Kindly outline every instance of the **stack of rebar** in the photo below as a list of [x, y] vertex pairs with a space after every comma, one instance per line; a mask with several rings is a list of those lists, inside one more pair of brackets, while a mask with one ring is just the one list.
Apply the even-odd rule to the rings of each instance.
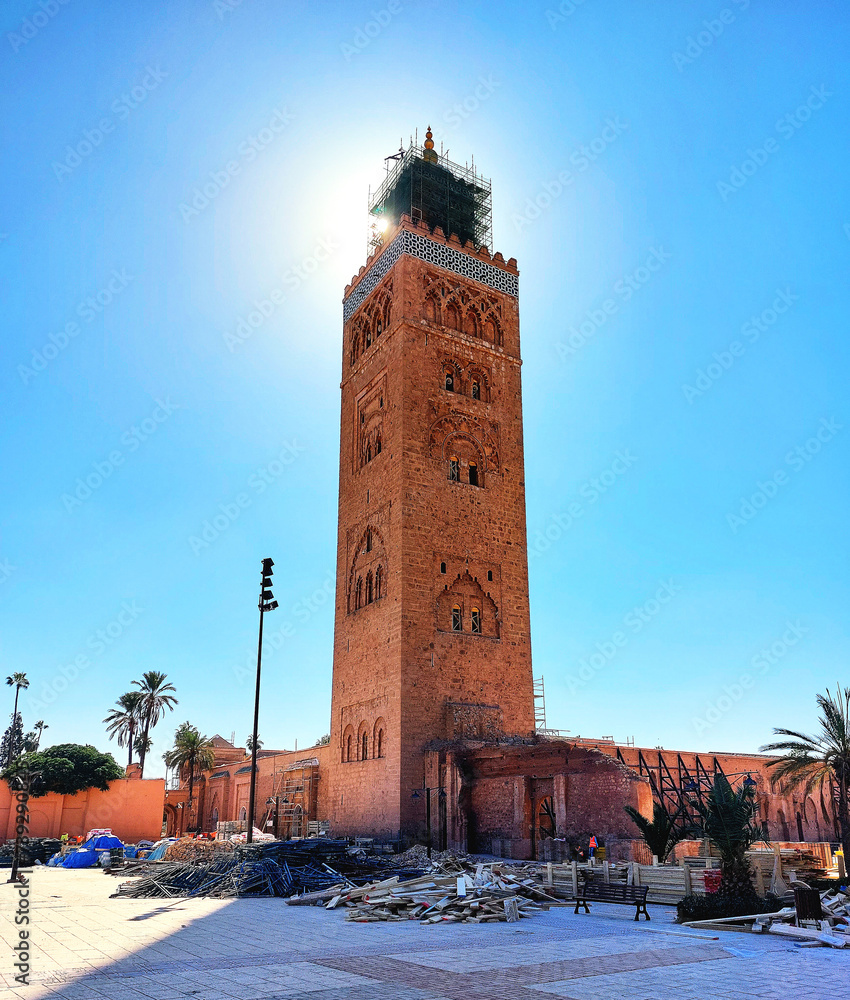
[[[321, 891], [333, 886], [351, 888], [375, 881], [388, 867], [385, 861], [363, 856], [361, 852], [352, 851], [346, 841], [306, 840], [257, 843], [238, 848], [230, 855], [213, 860], [201, 859], [185, 863], [160, 861], [140, 866], [138, 878], [121, 884], [114, 895], [133, 898], [195, 896], [221, 897], [272, 896], [288, 897]], [[392, 873], [401, 878], [417, 877], [423, 873], [420, 868], [394, 868]]]

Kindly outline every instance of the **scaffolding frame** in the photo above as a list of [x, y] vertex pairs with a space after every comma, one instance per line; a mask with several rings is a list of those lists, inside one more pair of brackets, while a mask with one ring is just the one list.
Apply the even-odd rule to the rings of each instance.
[[474, 166], [462, 166], [430, 149], [430, 158], [425, 158], [420, 147], [412, 142], [406, 150], [387, 160], [387, 174], [375, 193], [368, 192], [368, 213], [374, 217], [368, 239], [368, 253], [373, 253], [383, 241], [383, 232], [376, 223], [385, 215], [395, 223], [402, 214], [408, 214], [414, 222], [424, 220], [432, 229], [439, 225], [446, 237], [456, 233], [462, 244], [471, 241], [476, 248], [485, 247], [492, 252], [492, 182], [477, 172]]
[[[699, 755], [695, 755], [693, 768], [689, 768], [678, 753], [669, 762], [662, 750], [657, 750], [657, 762], [648, 761], [642, 750], [638, 750], [638, 774], [648, 777], [655, 800], [665, 808], [671, 817], [678, 815], [677, 828], [687, 829], [699, 825], [701, 818], [701, 808], [706, 805], [707, 797], [713, 786], [716, 775], [725, 773], [716, 756], [712, 756], [707, 767]], [[619, 747], [616, 752], [617, 759], [628, 767]]]
[[[310, 820], [315, 820], [314, 814], [316, 797], [314, 793], [315, 784], [319, 778], [319, 766], [316, 758], [306, 758], [285, 767], [275, 769], [273, 776], [272, 798], [275, 804], [268, 805], [263, 822], [264, 831], [268, 822], [272, 820], [274, 836], [285, 839], [308, 836]], [[277, 810], [277, 823], [274, 827], [274, 818]]]

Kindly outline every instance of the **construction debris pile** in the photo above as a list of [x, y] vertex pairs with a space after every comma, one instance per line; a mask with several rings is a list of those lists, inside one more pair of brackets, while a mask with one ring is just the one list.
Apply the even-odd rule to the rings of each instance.
[[791, 939], [806, 947], [829, 946], [835, 948], [850, 948], [850, 892], [832, 890], [821, 893], [801, 881], [793, 881], [794, 905], [788, 906], [776, 912], [685, 922], [683, 926], [711, 930], [726, 930], [759, 933], [767, 932]]
[[223, 858], [209, 863], [179, 863], [161, 862], [147, 868], [139, 877], [121, 884], [113, 897], [145, 898], [168, 898], [189, 896], [222, 898], [252, 896], [286, 896], [291, 890], [292, 883], [275, 863], [263, 860], [237, 862], [231, 859]]
[[[327, 909], [347, 906], [346, 920], [359, 922], [419, 920], [421, 924], [448, 922], [460, 923], [514, 922], [538, 910], [565, 904], [540, 888], [536, 880], [500, 863], [463, 865], [460, 873], [426, 875], [405, 881], [396, 876], [356, 888], [347, 888], [343, 885], [287, 899], [289, 905], [323, 905]], [[452, 858], [449, 863], [456, 868], [462, 864]]]
[[[114, 896], [134, 898], [192, 896], [228, 897], [243, 896], [289, 896], [329, 889], [351, 889], [374, 880], [377, 874], [387, 874], [387, 863], [379, 859], [361, 857], [362, 852], [351, 850], [346, 841], [302, 840], [253, 844], [240, 847], [229, 844], [223, 854], [218, 852], [227, 842], [179, 841], [169, 847], [164, 860], [140, 865], [132, 871], [137, 877], [120, 885]], [[394, 869], [399, 877], [415, 877], [422, 874], [422, 868]]]
[[193, 862], [197, 860], [212, 860], [216, 857], [223, 855], [232, 855], [236, 848], [234, 844], [227, 840], [213, 841], [190, 838], [184, 838], [167, 845], [163, 855], [163, 860], [169, 862]]
[[[19, 863], [23, 867], [30, 867], [36, 862], [44, 863], [61, 848], [61, 842], [53, 838], [37, 838], [33, 837], [21, 842], [20, 847]], [[0, 867], [11, 867], [15, 851], [16, 840], [10, 839], [0, 846]]]

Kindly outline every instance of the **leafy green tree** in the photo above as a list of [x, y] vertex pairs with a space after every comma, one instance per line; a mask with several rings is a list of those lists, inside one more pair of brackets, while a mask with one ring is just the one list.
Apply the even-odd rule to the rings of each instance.
[[817, 702], [821, 711], [819, 734], [810, 735], [783, 728], [774, 729], [774, 733], [787, 738], [761, 747], [764, 752], [782, 752], [782, 757], [769, 764], [773, 785], [785, 780], [792, 789], [802, 786], [806, 795], [819, 786], [827, 785], [832, 799], [832, 783], [838, 788], [838, 802], [836, 814], [845, 858], [850, 858], [850, 805], [847, 800], [850, 789], [850, 687], [842, 689], [839, 683], [833, 696], [827, 688], [826, 695], [817, 694]]
[[684, 812], [680, 808], [672, 817], [665, 806], [656, 801], [653, 805], [653, 817], [651, 821], [632, 806], [624, 807], [625, 811], [637, 826], [644, 841], [653, 855], [657, 857], [660, 863], [664, 862], [675, 846], [688, 833], [685, 829], [677, 824]]
[[[13, 725], [18, 714], [18, 702], [20, 690], [25, 689], [29, 687], [29, 682], [24, 672], [16, 672], [6, 677], [7, 685], [16, 687], [15, 696], [14, 707], [12, 715]], [[12, 745], [7, 748], [7, 755], [6, 759], [7, 765], [12, 763]]]
[[328, 733], [319, 738], [316, 742], [315, 746], [322, 746], [330, 744], [330, 734]]
[[[246, 741], [246, 748], [250, 754], [252, 753], [254, 744], [253, 735], [249, 735]], [[258, 734], [257, 743], [257, 750], [259, 751], [264, 745]]]
[[103, 722], [107, 725], [107, 732], [110, 740], [115, 738], [119, 747], [128, 746], [128, 768], [132, 763], [135, 737], [139, 726], [143, 695], [141, 691], [132, 691], [121, 695], [116, 702], [117, 708], [112, 708]]
[[166, 683], [167, 674], [156, 671], [148, 671], [142, 675], [142, 681], [132, 681], [139, 689], [142, 695], [140, 714], [142, 727], [139, 746], [141, 775], [143, 776], [145, 759], [150, 747], [150, 731], [164, 715], [167, 710], [171, 712], [178, 701], [172, 692], [176, 690], [171, 683]]
[[104, 791], [108, 790], [110, 782], [123, 777], [124, 773], [111, 754], [101, 753], [92, 745], [63, 744], [49, 748], [44, 751], [25, 754], [1, 773], [0, 777], [10, 782], [22, 772], [40, 776], [31, 793], [35, 798], [50, 792], [72, 795], [79, 791], [94, 788]]
[[760, 912], [761, 903], [753, 887], [752, 872], [746, 853], [755, 843], [768, 840], [767, 826], [756, 819], [755, 783], [744, 782], [736, 791], [723, 773], [717, 773], [705, 801], [696, 804], [701, 816], [703, 835], [719, 850], [721, 863], [721, 878], [719, 894], [732, 908], [739, 908], [744, 912]]
[[193, 800], [193, 791], [196, 772], [211, 769], [214, 765], [214, 745], [212, 739], [200, 734], [197, 728], [187, 721], [180, 726], [175, 733], [173, 749], [163, 756], [168, 767], [176, 769], [179, 774], [188, 776], [189, 795], [189, 806]]

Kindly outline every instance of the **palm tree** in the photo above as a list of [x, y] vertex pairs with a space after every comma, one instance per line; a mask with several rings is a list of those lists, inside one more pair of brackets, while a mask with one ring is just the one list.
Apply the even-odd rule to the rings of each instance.
[[141, 746], [140, 755], [141, 777], [144, 772], [145, 758], [150, 747], [150, 731], [164, 715], [166, 710], [172, 710], [177, 703], [176, 697], [170, 693], [176, 690], [172, 684], [166, 682], [166, 674], [156, 671], [148, 671], [142, 675], [142, 681], [132, 681], [139, 689], [142, 696], [140, 711], [142, 726], [141, 736], [137, 739], [137, 746]]
[[[7, 685], [11, 686], [15, 686], [16, 690], [14, 706], [12, 718], [16, 719], [18, 714], [17, 709], [20, 689], [25, 689], [29, 687], [29, 682], [24, 672], [16, 672], [6, 678]], [[10, 743], [7, 765], [11, 764], [12, 756], [12, 748]]]
[[107, 726], [107, 732], [110, 740], [116, 737], [119, 748], [128, 745], [128, 767], [132, 766], [132, 760], [135, 736], [139, 725], [141, 705], [143, 696], [141, 691], [131, 691], [120, 696], [116, 703], [119, 708], [113, 708], [103, 721]]
[[[246, 741], [246, 748], [249, 753], [253, 753], [253, 743], [254, 745], [253, 735], [249, 735]], [[263, 745], [263, 741], [259, 737], [258, 733], [257, 744], [257, 750], [259, 751]]]
[[817, 694], [817, 702], [821, 712], [819, 733], [813, 736], [782, 728], [775, 728], [773, 733], [788, 738], [760, 747], [763, 752], [781, 751], [784, 755], [767, 765], [772, 769], [771, 780], [773, 784], [786, 780], [792, 789], [803, 785], [805, 795], [815, 788], [826, 784], [831, 790], [833, 782], [838, 788], [837, 817], [845, 859], [850, 857], [850, 804], [847, 799], [850, 788], [850, 687], [842, 689], [839, 683], [833, 696], [827, 688], [826, 695]]
[[200, 734], [197, 728], [187, 721], [177, 729], [174, 739], [174, 748], [163, 756], [168, 767], [176, 769], [180, 773], [188, 773], [189, 795], [189, 807], [192, 803], [195, 772], [209, 770], [214, 766], [214, 745], [212, 739]]
[[133, 742], [133, 748], [139, 756], [140, 759], [149, 752], [153, 744], [153, 740], [149, 737], [144, 737], [138, 734]]
[[679, 809], [673, 817], [664, 806], [658, 802], [653, 802], [653, 818], [651, 822], [633, 806], [625, 806], [624, 810], [639, 828], [642, 838], [653, 855], [657, 857], [660, 863], [664, 862], [677, 843], [687, 835], [688, 831], [684, 828], [676, 826], [677, 820], [681, 819], [685, 808]]
[[719, 895], [727, 900], [731, 907], [740, 908], [743, 913], [758, 912], [760, 903], [752, 883], [752, 872], [746, 853], [755, 843], [769, 840], [766, 824], [756, 821], [755, 781], [743, 782], [736, 792], [724, 774], [717, 772], [705, 803], [696, 802], [701, 817], [704, 836], [719, 850], [721, 861], [721, 878]]
[[34, 730], [36, 733], [35, 751], [37, 752], [40, 744], [40, 740], [43, 734], [43, 730], [50, 727], [43, 721], [39, 719], [34, 726]]

